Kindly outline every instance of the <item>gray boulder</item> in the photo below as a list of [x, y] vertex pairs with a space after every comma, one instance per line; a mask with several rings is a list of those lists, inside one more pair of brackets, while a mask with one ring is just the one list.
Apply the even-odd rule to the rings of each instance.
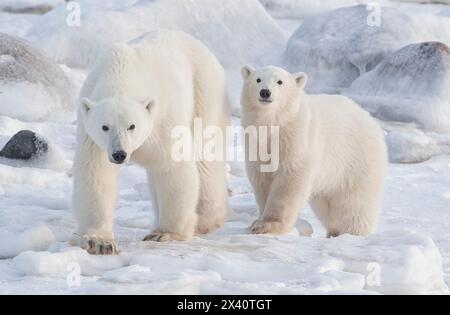
[[354, 81], [349, 88], [342, 93], [350, 97], [375, 116], [386, 121], [395, 121], [409, 123], [416, 123], [422, 130], [443, 133], [450, 133], [450, 48], [442, 42], [424, 42], [405, 46], [384, 60], [374, 69]]
[[411, 18], [395, 8], [381, 7], [380, 24], [374, 24], [370, 17], [371, 13], [366, 5], [357, 5], [359, 6], [346, 7], [326, 12], [306, 19], [289, 40], [285, 56], [285, 61], [288, 69], [292, 72], [303, 71], [309, 75], [309, 82], [306, 88], [310, 93], [339, 93], [341, 89], [349, 86], [356, 78], [377, 66], [386, 57], [407, 44], [418, 41], [414, 22]]
[[30, 159], [44, 156], [48, 151], [48, 145], [45, 139], [38, 135], [34, 132], [29, 130], [22, 130], [15, 134], [6, 144], [0, 152], [0, 157], [11, 159], [24, 160], [28, 160]]

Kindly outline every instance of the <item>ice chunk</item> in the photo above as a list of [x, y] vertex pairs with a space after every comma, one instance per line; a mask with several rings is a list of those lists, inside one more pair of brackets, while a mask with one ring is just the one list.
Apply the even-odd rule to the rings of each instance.
[[14, 258], [13, 261], [15, 268], [24, 275], [43, 276], [50, 276], [67, 275], [75, 265], [79, 270], [81, 275], [102, 275], [106, 270], [121, 268], [124, 264], [123, 259], [119, 256], [95, 256], [89, 255], [86, 251], [79, 248], [68, 248], [64, 251], [55, 253], [48, 252], [39, 252], [29, 251], [23, 252]]
[[381, 122], [386, 133], [386, 140], [389, 152], [389, 160], [393, 163], [417, 163], [425, 161], [436, 155], [446, 154], [450, 154], [450, 133], [441, 134], [433, 132], [427, 132], [418, 128], [416, 124], [412, 123]]
[[48, 227], [42, 226], [44, 227], [39, 227], [31, 228], [19, 234], [14, 233], [4, 230], [0, 230], [0, 258], [6, 258], [15, 256], [21, 252], [29, 250], [39, 251], [43, 251], [48, 249], [49, 245], [55, 242], [55, 237], [52, 232]]

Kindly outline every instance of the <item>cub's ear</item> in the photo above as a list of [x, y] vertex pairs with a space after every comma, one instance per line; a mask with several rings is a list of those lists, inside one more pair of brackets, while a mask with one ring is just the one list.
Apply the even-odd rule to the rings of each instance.
[[80, 104], [85, 113], [89, 112], [91, 109], [95, 107], [95, 103], [89, 99], [85, 97], [80, 100]]
[[242, 66], [241, 73], [241, 74], [244, 80], [247, 80], [248, 78], [252, 73], [255, 69], [252, 67], [248, 65], [247, 65], [243, 67]]
[[147, 98], [140, 102], [145, 106], [145, 108], [148, 112], [152, 112], [151, 111], [154, 106], [155, 102], [154, 100], [150, 98]]
[[307, 82], [307, 77], [306, 73], [300, 72], [293, 74], [293, 75], [297, 84], [300, 89], [303, 89], [305, 86]]

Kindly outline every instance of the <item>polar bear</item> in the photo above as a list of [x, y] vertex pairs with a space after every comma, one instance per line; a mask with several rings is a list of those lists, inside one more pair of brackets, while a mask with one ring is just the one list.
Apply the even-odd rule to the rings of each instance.
[[145, 168], [158, 221], [156, 229], [146, 237], [145, 241], [189, 240], [195, 233], [206, 233], [221, 226], [227, 213], [228, 206], [225, 162], [219, 161], [208, 162], [196, 159], [177, 161], [173, 159], [171, 154], [174, 141], [172, 130], [176, 127], [183, 126], [191, 130], [194, 119], [201, 118], [204, 126], [214, 126], [223, 129], [229, 124], [228, 102], [226, 92], [226, 80], [224, 70], [214, 55], [196, 39], [184, 33], [169, 31], [159, 31], [144, 43], [133, 46], [118, 44], [99, 58], [85, 82], [81, 92], [73, 175], [73, 206], [78, 228], [71, 243], [86, 249], [91, 254], [111, 254], [118, 253], [113, 231], [117, 188], [117, 176], [119, 165], [131, 161]]
[[[261, 217], [251, 225], [250, 230], [253, 234], [278, 233], [286, 233], [293, 228], [299, 211], [309, 201], [315, 213], [326, 229], [329, 238], [345, 233], [357, 235], [368, 235], [375, 229], [381, 200], [387, 163], [387, 154], [383, 131], [372, 117], [351, 100], [343, 96], [335, 95], [307, 95], [303, 89], [306, 83], [307, 77], [304, 73], [291, 74], [280, 68], [269, 66], [256, 70], [246, 65], [242, 70], [244, 85], [242, 96], [243, 117], [242, 122], [244, 127], [255, 126], [278, 126], [279, 162], [278, 168], [272, 172], [261, 172], [263, 162], [259, 157], [248, 161], [250, 147], [246, 143], [246, 169], [254, 191]], [[259, 138], [257, 133], [249, 133], [249, 137], [256, 137], [258, 142], [264, 142], [269, 140]], [[277, 133], [267, 133], [269, 137]]]

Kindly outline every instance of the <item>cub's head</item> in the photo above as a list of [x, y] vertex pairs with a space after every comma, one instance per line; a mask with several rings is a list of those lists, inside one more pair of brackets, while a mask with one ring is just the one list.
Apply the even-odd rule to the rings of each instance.
[[298, 95], [300, 90], [302, 90], [306, 84], [307, 78], [306, 74], [301, 72], [299, 73], [292, 74], [279, 67], [271, 66], [267, 66], [256, 70], [249, 66], [244, 66], [241, 71], [244, 80], [243, 97], [246, 100], [245, 105], [260, 108], [276, 108], [284, 106], [294, 96]]
[[128, 162], [132, 153], [141, 146], [150, 135], [152, 130], [153, 122], [153, 118], [152, 111], [154, 102], [149, 99], [141, 101], [137, 101], [125, 98], [109, 98], [94, 102], [84, 97], [81, 101], [81, 106], [80, 111], [82, 112], [85, 130], [94, 143], [107, 153], [110, 162], [117, 164]]

